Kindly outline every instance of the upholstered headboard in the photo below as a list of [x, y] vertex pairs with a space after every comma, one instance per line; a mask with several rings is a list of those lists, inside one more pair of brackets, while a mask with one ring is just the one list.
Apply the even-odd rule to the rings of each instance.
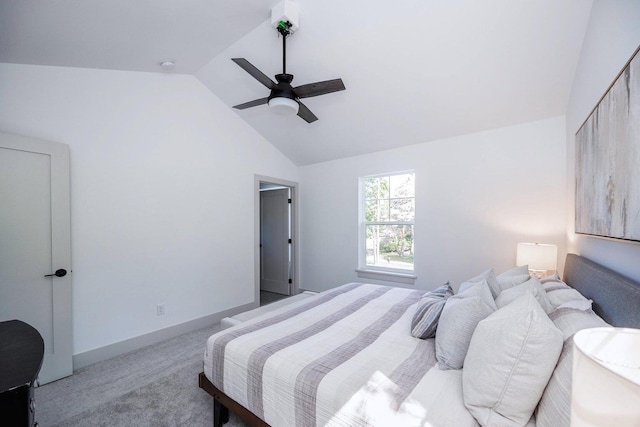
[[574, 254], [567, 254], [563, 279], [568, 284], [593, 301], [593, 310], [608, 323], [614, 326], [623, 327], [640, 328], [640, 284], [590, 260]]

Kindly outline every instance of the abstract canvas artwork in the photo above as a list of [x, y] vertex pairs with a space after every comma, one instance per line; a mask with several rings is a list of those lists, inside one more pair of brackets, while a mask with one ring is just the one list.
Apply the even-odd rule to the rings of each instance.
[[630, 240], [640, 241], [640, 55], [637, 50], [576, 134], [576, 180], [575, 229], [576, 233]]

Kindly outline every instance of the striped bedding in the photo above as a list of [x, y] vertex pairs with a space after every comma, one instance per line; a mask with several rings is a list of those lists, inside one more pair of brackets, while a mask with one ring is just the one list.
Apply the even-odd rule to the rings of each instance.
[[360, 426], [383, 425], [478, 426], [463, 404], [461, 371], [442, 371], [435, 367], [434, 339], [423, 340], [412, 337], [409, 332], [416, 304], [425, 292], [384, 286], [350, 283], [287, 306], [213, 335], [208, 340], [205, 353], [205, 375], [219, 389], [272, 426]]

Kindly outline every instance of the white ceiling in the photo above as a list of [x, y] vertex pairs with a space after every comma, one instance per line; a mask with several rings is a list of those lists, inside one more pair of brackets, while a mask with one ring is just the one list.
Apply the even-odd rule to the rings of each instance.
[[[517, 124], [564, 114], [592, 4], [592, 0], [407, 0], [400, 2], [369, 0], [295, 0], [300, 12], [300, 28], [287, 42], [287, 71], [295, 76], [293, 86], [340, 77], [348, 90], [303, 101], [320, 119], [310, 125], [298, 118], [272, 115], [266, 105], [235, 112], [294, 162], [303, 165]], [[229, 59], [242, 56], [269, 76], [282, 72], [281, 41], [269, 23], [270, 10], [279, 0], [206, 1], [144, 0], [61, 0], [46, 2], [38, 0], [1, 0], [0, 5], [0, 62], [159, 72], [161, 60], [176, 60], [176, 72], [193, 74], [229, 106], [267, 96], [269, 91]]]
[[160, 72], [159, 63], [164, 60], [175, 60], [177, 73], [194, 73], [225, 48], [270, 17], [270, 7], [279, 0], [243, 0], [239, 1], [201, 0], [0, 0], [0, 62], [124, 70]]

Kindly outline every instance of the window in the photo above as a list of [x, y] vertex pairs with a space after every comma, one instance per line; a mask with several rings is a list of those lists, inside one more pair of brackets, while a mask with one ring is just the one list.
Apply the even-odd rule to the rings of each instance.
[[360, 269], [412, 274], [414, 269], [414, 231], [415, 209], [415, 174], [411, 172], [402, 172], [389, 175], [364, 177], [360, 179], [361, 208], [360, 221]]

